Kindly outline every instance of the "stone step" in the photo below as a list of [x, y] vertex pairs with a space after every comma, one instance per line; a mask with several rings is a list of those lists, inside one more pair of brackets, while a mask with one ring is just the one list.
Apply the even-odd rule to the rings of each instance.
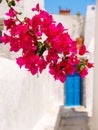
[[63, 126], [58, 129], [59, 130], [89, 130], [87, 127], [83, 126]]
[[72, 109], [67, 109], [69, 110], [63, 109], [59, 115], [59, 117], [58, 115], [59, 119], [56, 124], [57, 124], [56, 129], [54, 130], [89, 130], [88, 121], [88, 117], [86, 112], [75, 111]]

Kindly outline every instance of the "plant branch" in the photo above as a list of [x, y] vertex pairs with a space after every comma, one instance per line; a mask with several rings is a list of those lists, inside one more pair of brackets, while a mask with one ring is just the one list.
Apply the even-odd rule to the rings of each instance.
[[[8, 0], [6, 0], [6, 2], [9, 8], [12, 9], [12, 6]], [[22, 22], [18, 17], [15, 13], [16, 20], [17, 19], [21, 24]], [[15, 4], [14, 5], [15, 7]], [[19, 13], [18, 12], [18, 14], [19, 14]]]

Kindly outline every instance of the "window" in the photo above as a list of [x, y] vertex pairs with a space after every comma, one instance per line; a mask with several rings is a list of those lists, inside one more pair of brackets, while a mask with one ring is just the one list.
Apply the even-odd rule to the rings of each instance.
[[78, 106], [82, 105], [82, 80], [80, 76], [78, 76], [80, 75], [76, 73], [73, 75], [68, 75], [66, 80], [65, 87], [65, 106]]

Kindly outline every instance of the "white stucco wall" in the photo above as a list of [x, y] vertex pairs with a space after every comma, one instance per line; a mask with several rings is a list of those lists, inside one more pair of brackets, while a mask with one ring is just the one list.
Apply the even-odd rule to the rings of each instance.
[[[41, 121], [44, 122], [44, 125], [41, 125], [40, 130], [43, 129], [46, 124], [49, 125], [46, 116], [47, 115], [51, 117], [51, 113], [57, 113], [55, 112], [59, 109], [59, 105], [63, 104], [63, 87], [61, 83], [59, 82], [55, 82], [53, 78], [49, 75], [47, 71], [44, 71], [43, 74], [39, 75], [39, 77], [35, 76], [33, 76], [23, 68], [21, 70], [15, 62], [15, 57], [17, 57], [17, 54], [11, 53], [10, 52], [8, 48], [10, 47], [1, 44], [0, 47], [0, 97], [0, 130], [39, 130], [39, 128], [38, 127]], [[24, 14], [22, 15], [26, 16], [30, 16], [31, 18], [32, 14], [28, 10], [32, 7], [31, 4], [36, 4], [38, 1], [34, 0], [33, 1], [29, 0], [30, 1], [23, 0], [21, 6], [19, 3], [20, 7], [18, 5], [17, 8], [23, 9]], [[4, 12], [0, 12], [1, 13], [0, 18], [5, 18], [4, 14], [6, 10]], [[5, 5], [0, 6], [0, 11], [4, 9], [1, 8], [6, 8], [7, 6], [3, 3]], [[50, 118], [50, 119], [50, 124], [56, 123]], [[43, 1], [39, 1], [41, 6], [43, 6]]]
[[[36, 76], [38, 75], [33, 76], [23, 68], [21, 70], [19, 67], [15, 62], [15, 61], [2, 57], [0, 59], [0, 130], [33, 130], [33, 128], [35, 129], [36, 127], [41, 121], [45, 115], [49, 115], [48, 116], [52, 114], [52, 116], [58, 111], [59, 107], [59, 105], [63, 104], [62, 99], [63, 88], [61, 83], [59, 82], [55, 82], [51, 76], [49, 75], [47, 71], [44, 71], [43, 74], [39, 75], [39, 77]], [[48, 123], [47, 120], [49, 118], [44, 118], [43, 122], [47, 124]], [[54, 121], [50, 122], [53, 123], [53, 122]]]
[[98, 130], [98, 0], [96, 0], [96, 12], [95, 27], [96, 27], [95, 30], [95, 43], [94, 58], [94, 67], [95, 65], [94, 70], [94, 82], [93, 97], [93, 115], [90, 121], [90, 124], [91, 130]]
[[[90, 61], [93, 62], [94, 62], [94, 54], [95, 38], [95, 9], [96, 9], [95, 5], [89, 5], [87, 8], [87, 10], [85, 22], [85, 36], [84, 34], [85, 39], [84, 42], [87, 48], [87, 49], [89, 52], [87, 56]], [[85, 84], [84, 90], [85, 88], [84, 92], [85, 90], [85, 98], [86, 108], [88, 112], [88, 115], [91, 116], [92, 116], [93, 106], [93, 94], [94, 78], [94, 70], [93, 68], [89, 70], [89, 74], [86, 76], [84, 86]]]
[[[22, 70], [17, 66], [14, 60], [10, 60], [10, 59], [14, 59], [15, 55], [15, 54], [10, 53], [8, 49], [3, 45], [1, 45], [0, 54], [0, 103], [0, 122], [1, 122], [0, 126], [0, 130], [29, 130], [37, 129], [38, 125], [38, 124], [43, 118], [46, 114], [50, 115], [54, 113], [59, 109], [59, 105], [63, 104], [63, 84], [57, 81], [55, 82], [52, 77], [52, 76], [49, 75], [47, 71], [43, 72], [44, 73], [37, 78], [37, 75], [33, 76], [28, 72], [24, 69], [22, 67]], [[84, 17], [70, 16], [63, 16], [53, 15], [54, 19], [58, 22], [62, 22], [65, 27], [69, 29], [69, 33], [73, 39], [75, 39], [83, 34], [84, 21]], [[21, 0], [22, 4], [18, 4], [21, 6], [16, 7], [22, 9], [24, 13], [23, 15], [26, 16], [30, 17], [33, 15], [31, 11], [30, 10], [33, 6], [34, 5], [39, 2], [42, 8], [43, 8], [43, 0], [27, 0]], [[92, 112], [92, 104], [90, 103], [93, 100], [91, 96], [87, 92], [86, 96], [87, 96], [88, 100], [86, 100], [87, 108], [88, 112]], [[5, 18], [4, 13], [6, 12], [2, 8], [6, 9], [6, 5], [0, 5], [0, 16], [1, 18]], [[92, 87], [90, 83], [87, 87], [91, 88], [89, 92], [92, 96]], [[86, 39], [88, 39], [88, 37], [85, 32], [85, 43], [89, 44], [88, 43], [88, 40], [86, 43]], [[45, 117], [43, 121], [43, 122], [47, 121]], [[89, 81], [94, 77], [90, 77]], [[87, 24], [87, 27], [89, 27], [89, 24]], [[88, 29], [86, 28], [86, 29], [88, 33]], [[91, 35], [89, 33], [89, 36], [93, 36]], [[88, 96], [90, 96], [91, 97], [89, 99]], [[89, 22], [93, 23], [90, 20]], [[91, 27], [92, 31], [93, 27]]]
[[[1, 72], [0, 79], [0, 130], [20, 130], [22, 129], [27, 130], [27, 129], [31, 130], [33, 127], [41, 117], [41, 113], [44, 112], [43, 109], [43, 102], [41, 102], [42, 104], [41, 106], [40, 103], [39, 98], [40, 100], [43, 98], [41, 94], [42, 94], [40, 90], [41, 90], [41, 86], [39, 89], [39, 92], [38, 90], [38, 86], [36, 86], [36, 80], [34, 83], [33, 80], [31, 80], [34, 79], [30, 74], [29, 75], [25, 69], [20, 69], [14, 61], [8, 59], [2, 58], [0, 58], [0, 74]], [[39, 95], [38, 97], [36, 96]], [[36, 99], [34, 98], [37, 97]]]
[[94, 48], [93, 50], [94, 47], [94, 43], [92, 43], [94, 39], [95, 41], [95, 7], [96, 9], [95, 5], [89, 5], [87, 8], [86, 16], [85, 23], [85, 43], [87, 47], [87, 48], [90, 52], [94, 52]]
[[28, 0], [28, 3], [27, 0], [24, 0], [24, 6], [25, 6], [24, 10], [25, 16], [32, 17], [33, 15], [32, 11], [31, 10], [32, 8], [36, 6], [36, 5], [38, 2], [40, 6], [43, 10], [44, 6], [44, 0]]

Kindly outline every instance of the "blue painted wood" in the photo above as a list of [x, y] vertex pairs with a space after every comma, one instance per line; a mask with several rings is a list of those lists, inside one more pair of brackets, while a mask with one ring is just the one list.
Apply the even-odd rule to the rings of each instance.
[[74, 99], [74, 93], [72, 92], [74, 92], [73, 88], [74, 90], [73, 85], [73, 77], [69, 75], [66, 80], [66, 86], [65, 84], [66, 88], [66, 92], [65, 90], [66, 94], [65, 92], [66, 98], [66, 106], [72, 106], [74, 102], [73, 97]]
[[81, 104], [82, 91], [81, 86], [82, 88], [81, 83], [82, 81], [80, 76], [76, 73], [73, 75], [68, 75], [66, 80], [65, 87], [65, 103], [63, 103], [67, 106], [80, 106]]
[[81, 77], [79, 75], [75, 75], [74, 78], [74, 105], [77, 106], [81, 105], [81, 95], [82, 97], [81, 92]]

